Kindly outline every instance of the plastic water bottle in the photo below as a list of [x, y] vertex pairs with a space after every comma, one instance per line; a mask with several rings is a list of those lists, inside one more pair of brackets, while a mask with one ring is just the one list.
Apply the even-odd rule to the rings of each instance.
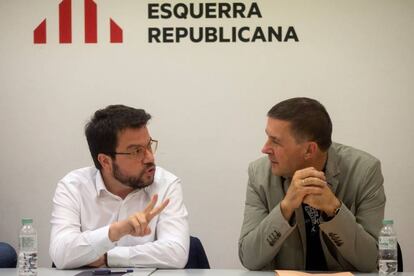
[[33, 226], [33, 219], [22, 219], [22, 227], [20, 231], [19, 238], [19, 247], [18, 268], [18, 272], [19, 276], [29, 276], [37, 275], [38, 262], [37, 249], [37, 235], [36, 231]]
[[397, 247], [397, 240], [396, 233], [393, 226], [393, 220], [383, 220], [383, 226], [380, 232], [378, 240], [379, 242], [379, 275], [396, 275], [398, 266], [397, 255], [398, 254]]

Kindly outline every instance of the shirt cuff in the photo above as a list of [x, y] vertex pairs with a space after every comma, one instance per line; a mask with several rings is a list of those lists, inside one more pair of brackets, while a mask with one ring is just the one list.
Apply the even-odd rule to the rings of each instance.
[[107, 252], [107, 262], [109, 267], [129, 267], [131, 266], [129, 262], [130, 258], [129, 257], [129, 247], [116, 247]]
[[110, 240], [109, 237], [109, 229], [110, 225], [103, 227], [90, 232], [87, 232], [85, 236], [91, 246], [99, 257], [101, 256], [109, 250], [115, 247], [115, 243]]

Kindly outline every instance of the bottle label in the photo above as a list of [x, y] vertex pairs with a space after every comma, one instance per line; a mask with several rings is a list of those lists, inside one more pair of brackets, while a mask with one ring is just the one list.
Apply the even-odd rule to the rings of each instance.
[[396, 275], [398, 270], [398, 264], [396, 260], [379, 260], [379, 274], [380, 276], [387, 275]]
[[382, 250], [395, 250], [397, 247], [397, 241], [395, 237], [384, 236], [380, 236], [378, 240], [379, 244], [379, 249]]
[[35, 239], [32, 237], [21, 237], [21, 244], [22, 248], [34, 248], [36, 247], [35, 243]]

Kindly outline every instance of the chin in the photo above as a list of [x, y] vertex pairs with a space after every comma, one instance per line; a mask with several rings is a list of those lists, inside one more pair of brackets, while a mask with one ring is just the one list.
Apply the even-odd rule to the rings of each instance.
[[154, 180], [154, 177], [150, 177], [149, 179], [144, 182], [145, 186], [151, 186], [149, 185], [153, 184]]
[[280, 174], [280, 171], [273, 169], [272, 170], [272, 174], [278, 176], [283, 176], [281, 172]]
[[272, 162], [271, 167], [272, 174], [279, 176], [281, 171], [280, 170], [280, 169], [277, 164], [273, 164]]
[[290, 175], [279, 168], [276, 168], [272, 166], [272, 169], [271, 170], [273, 175], [277, 176], [282, 177], [288, 178], [289, 176]]

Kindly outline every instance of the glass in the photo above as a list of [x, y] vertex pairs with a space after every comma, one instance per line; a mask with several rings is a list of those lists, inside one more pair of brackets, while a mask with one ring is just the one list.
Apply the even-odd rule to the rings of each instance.
[[147, 146], [137, 146], [136, 148], [129, 152], [112, 152], [108, 154], [121, 155], [129, 155], [130, 157], [135, 159], [139, 161], [143, 160], [148, 149], [152, 154], [155, 154], [156, 151], [158, 146], [158, 140], [155, 140], [151, 138]]

